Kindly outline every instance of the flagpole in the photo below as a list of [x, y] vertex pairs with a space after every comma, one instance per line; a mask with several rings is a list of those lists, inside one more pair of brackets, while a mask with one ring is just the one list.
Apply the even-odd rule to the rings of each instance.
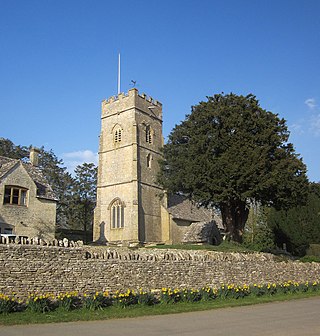
[[118, 55], [118, 96], [120, 93], [120, 52]]

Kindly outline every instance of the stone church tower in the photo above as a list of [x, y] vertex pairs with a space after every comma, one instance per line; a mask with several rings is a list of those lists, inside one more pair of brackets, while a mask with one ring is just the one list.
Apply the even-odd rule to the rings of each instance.
[[161, 156], [160, 150], [163, 145], [162, 126], [162, 104], [145, 95], [140, 95], [136, 89], [131, 89], [127, 94], [121, 93], [102, 102], [101, 131], [100, 138], [97, 195], [97, 202], [94, 221], [94, 241], [109, 242], [154, 242], [162, 240], [161, 223], [161, 203], [158, 197], [162, 190], [155, 182], [158, 169], [158, 161]]

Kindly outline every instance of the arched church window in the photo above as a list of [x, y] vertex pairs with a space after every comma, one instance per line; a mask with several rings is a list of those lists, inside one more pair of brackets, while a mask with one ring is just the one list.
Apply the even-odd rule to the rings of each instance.
[[152, 130], [149, 124], [148, 126], [147, 124], [146, 129], [146, 142], [151, 144], [152, 142]]
[[116, 199], [111, 205], [110, 210], [111, 214], [111, 228], [114, 229], [123, 228], [124, 226], [124, 206], [123, 201], [122, 203], [120, 199]]

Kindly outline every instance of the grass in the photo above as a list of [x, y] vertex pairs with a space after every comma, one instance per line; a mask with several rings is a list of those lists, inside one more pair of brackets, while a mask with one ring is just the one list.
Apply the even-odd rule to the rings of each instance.
[[146, 248], [168, 249], [172, 249], [193, 250], [204, 250], [222, 252], [240, 252], [251, 253], [256, 252], [238, 244], [226, 241], [224, 241], [219, 245], [215, 245], [203, 244], [199, 245], [187, 244], [165, 245], [160, 245], [150, 246]]
[[318, 256], [311, 255], [307, 255], [305, 256], [300, 258], [299, 260], [302, 262], [315, 262], [319, 263], [320, 261], [320, 257]]
[[135, 305], [124, 308], [114, 306], [99, 310], [92, 311], [87, 309], [81, 309], [70, 311], [66, 311], [59, 309], [52, 312], [44, 313], [33, 313], [29, 311], [7, 314], [0, 314], [0, 325], [13, 325], [45, 323], [52, 323], [78, 321], [88, 321], [137, 317], [153, 315], [158, 315], [178, 313], [209, 310], [230, 307], [251, 305], [270, 302], [283, 301], [320, 296], [320, 292], [307, 292], [303, 293], [277, 294], [272, 296], [255, 297], [251, 296], [239, 299], [218, 299], [211, 301], [202, 301], [194, 303], [186, 303], [184, 302], [172, 304], [162, 304], [151, 306], [139, 305]]

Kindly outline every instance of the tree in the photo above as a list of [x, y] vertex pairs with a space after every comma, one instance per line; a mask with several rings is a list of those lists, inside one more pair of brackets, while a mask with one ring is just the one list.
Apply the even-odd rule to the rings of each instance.
[[15, 145], [11, 140], [0, 137], [0, 156], [3, 156], [8, 157], [14, 159], [24, 159], [28, 157], [29, 155], [29, 151], [28, 147], [23, 146]]
[[85, 231], [85, 237], [89, 227], [93, 228], [92, 227], [93, 219], [93, 212], [95, 207], [96, 201], [97, 172], [97, 167], [92, 163], [83, 163], [82, 165], [78, 165], [75, 170], [75, 174], [72, 191], [73, 193], [73, 198], [72, 203], [70, 208], [72, 216], [69, 217], [69, 222], [70, 226], [77, 227], [80, 223], [80, 227]]
[[268, 215], [271, 209], [270, 207], [262, 206], [259, 203], [255, 202], [250, 205], [249, 214], [246, 222], [245, 227], [243, 238], [243, 242], [246, 247], [260, 251], [275, 248], [274, 235], [272, 229], [268, 225]]
[[320, 183], [311, 183], [309, 187], [307, 201], [305, 205], [301, 205], [287, 210], [279, 210], [271, 209], [270, 213], [268, 216], [268, 226], [274, 231], [277, 245], [281, 248], [285, 243], [287, 248], [292, 254], [303, 255], [310, 244], [320, 244]]
[[208, 101], [200, 103], [192, 108], [191, 112], [182, 123], [173, 129], [163, 150], [164, 160], [160, 162], [161, 169], [158, 181], [168, 192], [181, 192], [204, 206], [214, 206], [220, 209], [228, 238], [241, 243], [245, 223], [248, 216], [249, 203], [254, 200], [259, 202], [263, 205], [272, 205], [278, 208], [289, 207], [298, 203], [305, 198], [307, 187], [306, 167], [295, 152], [292, 144], [288, 143], [289, 133], [284, 119], [280, 119], [277, 115], [262, 109], [256, 97], [251, 94], [244, 96], [239, 96], [232, 94], [217, 94], [212, 97], [207, 97]]
[[72, 192], [73, 180], [71, 175], [64, 166], [63, 160], [59, 159], [52, 150], [47, 151], [41, 146], [39, 157], [39, 167], [46, 178], [48, 182], [52, 187], [56, 195], [58, 200], [57, 207], [57, 214], [56, 223], [59, 228], [68, 226], [67, 219], [69, 215], [69, 209], [72, 199]]

